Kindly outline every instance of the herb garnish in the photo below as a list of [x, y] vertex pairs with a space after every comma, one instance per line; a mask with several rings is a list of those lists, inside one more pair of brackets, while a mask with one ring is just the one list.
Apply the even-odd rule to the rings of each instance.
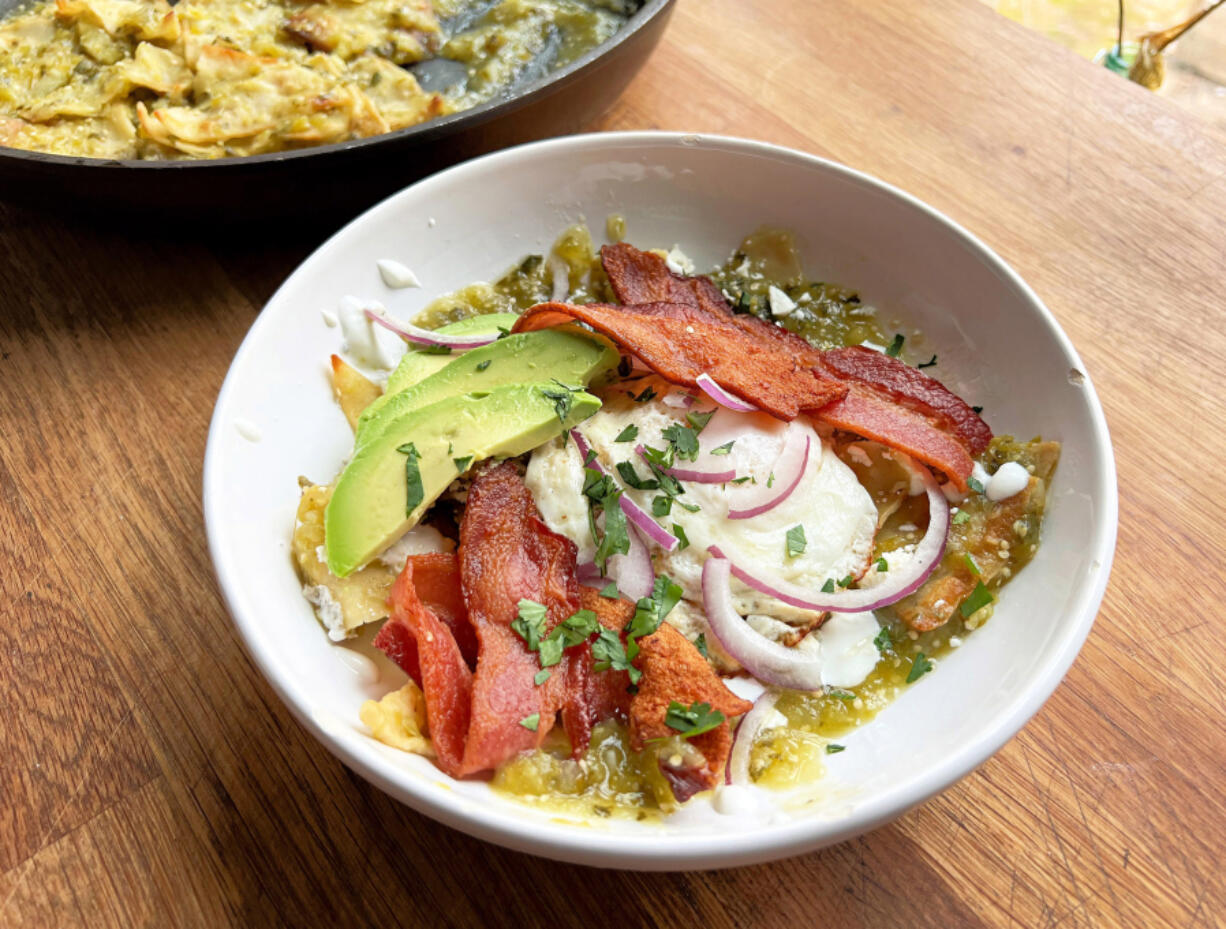
[[920, 363], [917, 366], [918, 369], [923, 369], [928, 367], [937, 366], [937, 356], [938, 355], [934, 354], [929, 361]]
[[835, 743], [828, 743], [825, 747], [825, 752], [828, 754], [834, 754], [839, 753], [845, 750], [845, 746]]
[[473, 455], [468, 456], [453, 458], [453, 462], [457, 470], [457, 472], [462, 473], [467, 470], [473, 459]]
[[960, 508], [959, 511], [953, 516], [952, 521], [953, 524], [961, 524], [967, 522], [970, 518], [970, 514], [966, 511]]
[[966, 552], [963, 555], [963, 559], [966, 565], [975, 576], [981, 576], [982, 572], [970, 553]]
[[631, 398], [636, 402], [641, 403], [648, 402], [656, 396], [656, 392], [653, 387], [649, 385], [637, 396], [631, 394]]
[[880, 556], [875, 563], [877, 572], [882, 573], [888, 572], [889, 568], [888, 562], [884, 556]]
[[523, 727], [534, 732], [538, 730], [540, 718], [540, 713], [535, 713], [522, 719], [519, 724]]
[[900, 354], [906, 338], [900, 333], [896, 333], [892, 342], [886, 349], [885, 353], [887, 356], [897, 358]]
[[629, 442], [634, 440], [638, 434], [638, 425], [631, 423], [622, 430], [614, 439], [615, 442]]
[[834, 593], [835, 587], [833, 579], [827, 579], [821, 588], [821, 591], [825, 593]]
[[676, 523], [672, 523], [672, 534], [678, 539], [679, 544], [676, 550], [681, 551], [689, 547], [690, 542], [683, 527]]
[[398, 447], [397, 452], [407, 455], [405, 464], [406, 482], [406, 516], [410, 515], [424, 501], [424, 490], [418, 462], [420, 457], [414, 443], [410, 442]]
[[[566, 429], [566, 422], [573, 405], [575, 393], [580, 391], [582, 387], [571, 387], [554, 379], [554, 383], [558, 386], [558, 390], [542, 388], [541, 392], [544, 397], [553, 402], [555, 411], [563, 430]], [[562, 435], [565, 444], [565, 430]]]
[[732, 440], [722, 445], [710, 450], [710, 454], [714, 456], [723, 456], [729, 454], [736, 440]]
[[653, 498], [652, 503], [652, 511], [653, 515], [659, 518], [669, 515], [672, 506], [673, 498], [664, 495], [660, 495]]
[[669, 443], [676, 456], [686, 460], [693, 461], [697, 458], [699, 446], [697, 437], [698, 433], [695, 428], [683, 426], [677, 422], [663, 430], [663, 436]]
[[632, 488], [640, 490], [654, 490], [660, 487], [658, 480], [640, 478], [631, 462], [626, 461], [616, 463], [616, 468], [623, 481]]
[[843, 579], [838, 582], [839, 586], [845, 588], [849, 588], [855, 579], [852, 575], [848, 575]]
[[701, 433], [715, 413], [715, 410], [707, 412], [691, 412], [687, 413], [686, 418], [690, 425], [697, 433]]
[[547, 611], [545, 605], [526, 599], [518, 600], [518, 613], [516, 619], [511, 622], [511, 629], [525, 641], [530, 651], [539, 651], [539, 641], [544, 637], [544, 628]]
[[994, 601], [994, 597], [981, 580], [968, 597], [959, 605], [959, 611], [964, 618], [968, 618], [980, 609]]
[[476, 365], [476, 370], [480, 372], [480, 371], [484, 371], [490, 366], [492, 359], [488, 359], [480, 362]]
[[980, 494], [985, 494], [984, 484], [974, 477], [969, 477], [967, 480], [968, 487], [972, 490]]
[[924, 653], [919, 652], [913, 660], [911, 669], [906, 678], [906, 683], [909, 684], [913, 683], [934, 667], [933, 663], [926, 657]]
[[546, 682], [551, 677], [551, 670], [543, 669], [534, 674], [534, 685], [539, 686]]
[[620, 598], [620, 594], [616, 582], [611, 582], [601, 589], [599, 593], [602, 597], [615, 600]]
[[803, 525], [799, 524], [787, 530], [786, 535], [786, 549], [788, 557], [794, 558], [805, 552], [807, 542]]
[[974, 413], [979, 414], [984, 410], [983, 406], [972, 406], [971, 408]]
[[830, 688], [827, 692], [827, 694], [845, 702], [852, 702], [857, 698], [854, 692], [839, 688]]
[[893, 643], [889, 627], [883, 626], [873, 641], [879, 652], [884, 655], [894, 652]]
[[709, 659], [708, 647], [707, 642], [705, 637], [705, 633], [700, 633], [693, 643], [698, 652], [706, 659]]
[[714, 729], [724, 722], [726, 718], [722, 712], [713, 710], [709, 703], [692, 703], [688, 708], [676, 701], [671, 701], [667, 709], [665, 719], [666, 725], [680, 733], [682, 737], [688, 739]]

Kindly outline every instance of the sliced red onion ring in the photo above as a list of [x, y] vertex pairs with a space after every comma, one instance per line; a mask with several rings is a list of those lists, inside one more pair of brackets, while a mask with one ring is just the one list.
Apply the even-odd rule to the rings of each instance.
[[804, 691], [816, 691], [822, 689], [820, 652], [805, 653], [770, 640], [753, 629], [736, 611], [733, 605], [730, 584], [733, 567], [728, 560], [721, 557], [710, 557], [703, 563], [702, 582], [703, 604], [711, 629], [723, 648], [747, 670], [764, 683]]
[[[620, 505], [628, 520], [634, 524], [650, 540], [670, 552], [679, 544], [679, 540], [661, 526], [643, 509], [623, 492], [619, 498]], [[576, 429], [571, 429], [570, 434], [585, 462], [591, 451], [590, 445], [582, 434]], [[602, 474], [607, 473], [601, 464], [593, 457], [588, 466]]]
[[588, 586], [602, 588], [607, 585], [608, 579], [602, 576], [599, 570], [594, 563], [586, 562], [587, 563], [578, 564], [576, 570], [576, 576], [579, 583]]
[[741, 720], [736, 729], [725, 772], [725, 783], [748, 786], [752, 784], [750, 773], [750, 764], [753, 745], [757, 737], [766, 727], [780, 695], [777, 691], [767, 690], [760, 696], [751, 709]]
[[392, 332], [411, 343], [428, 347], [444, 347], [458, 352], [483, 346], [496, 341], [497, 336], [481, 335], [449, 335], [428, 330], [391, 318], [382, 307], [376, 309], [366, 308], [364, 312], [368, 319]]
[[672, 390], [665, 394], [661, 401], [667, 406], [676, 409], [688, 409], [694, 405], [696, 398], [691, 394]]
[[772, 509], [789, 497], [799, 484], [806, 470], [810, 455], [811, 439], [807, 429], [789, 425], [781, 453], [774, 467], [775, 480], [769, 488], [765, 483], [749, 488], [738, 489], [732, 497], [737, 502], [737, 508], [729, 507], [728, 519], [743, 519], [755, 517]]
[[616, 581], [618, 591], [624, 597], [636, 602], [642, 598], [652, 596], [655, 580], [654, 570], [648, 547], [636, 527], [630, 527], [628, 534], [630, 541], [630, 549], [626, 555], [615, 555], [609, 559], [608, 568], [609, 577]]
[[[829, 593], [809, 590], [781, 579], [771, 577], [765, 572], [728, 562], [731, 574], [750, 587], [793, 606], [814, 611], [852, 613], [873, 610], [893, 603], [918, 589], [931, 574], [940, 562], [946, 546], [950, 520], [948, 503], [935, 479], [927, 469], [920, 467], [918, 471], [924, 484], [929, 503], [929, 527], [906, 565], [889, 571], [884, 581], [871, 588], [836, 591]], [[715, 545], [707, 550], [716, 560], [728, 557]]]
[[696, 383], [699, 388], [718, 404], [736, 412], [753, 412], [759, 410], [756, 406], [743, 400], [726, 390], [707, 374], [703, 373], [696, 378]]
[[[701, 483], [726, 483], [736, 478], [736, 471], [731, 469], [715, 472], [709, 472], [686, 468], [673, 467], [665, 469], [665, 473], [679, 480]], [[645, 447], [640, 443], [636, 448], [636, 452], [646, 460]]]

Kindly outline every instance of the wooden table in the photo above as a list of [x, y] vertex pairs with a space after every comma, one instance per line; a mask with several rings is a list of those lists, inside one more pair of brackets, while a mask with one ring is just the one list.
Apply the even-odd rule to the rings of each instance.
[[601, 872], [534, 859], [475, 841], [405, 809], [349, 773], [297, 726], [246, 658], [218, 595], [207, 555], [200, 506], [202, 457], [211, 407], [232, 354], [264, 300], [316, 242], [289, 239], [270, 246], [207, 244], [188, 229], [107, 235], [94, 226], [0, 210], [0, 706], [0, 925], [17, 926], [591, 925], [646, 926], [1217, 926], [1224, 919], [1226, 842], [1226, 687], [1219, 641], [1226, 590], [1222, 360], [1226, 224], [1226, 144], [1168, 104], [998, 17], [976, 1], [683, 0], [665, 42], [601, 129], [658, 127], [748, 135], [830, 156], [900, 185], [966, 224], [1011, 261], [1046, 300], [1080, 349], [1104, 401], [1117, 450], [1121, 493], [1120, 550], [1099, 622], [1066, 682], [1022, 734], [968, 779], [894, 823], [850, 843], [780, 864], [705, 874], [643, 875]]

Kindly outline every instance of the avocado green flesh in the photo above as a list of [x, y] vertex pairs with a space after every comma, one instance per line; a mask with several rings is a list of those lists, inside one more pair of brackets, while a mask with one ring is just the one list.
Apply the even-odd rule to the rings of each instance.
[[585, 386], [594, 378], [615, 368], [619, 360], [617, 352], [602, 343], [578, 333], [554, 330], [543, 330], [513, 335], [453, 357], [445, 367], [421, 381], [394, 394], [386, 395], [382, 403], [368, 407], [359, 418], [354, 447], [361, 448], [381, 434], [404, 414], [451, 396], [510, 385], [556, 380], [568, 386]]
[[[521, 383], [454, 395], [380, 419], [381, 429], [365, 444], [358, 447], [337, 482], [325, 512], [325, 544], [329, 571], [342, 578], [364, 565], [415, 525], [436, 499], [462, 473], [455, 459], [468, 466], [489, 457], [510, 457], [528, 452], [597, 412], [601, 401], [583, 391], [572, 392], [570, 409], [561, 421], [556, 397], [563, 389], [548, 380], [536, 383]], [[406, 471], [407, 454], [397, 450], [410, 442], [415, 446], [423, 496], [421, 502], [407, 514], [408, 495]]]
[[[452, 361], [458, 358], [458, 354], [437, 354], [422, 350], [410, 348], [402, 358], [396, 369], [389, 375], [385, 397], [410, 387], [447, 366]], [[513, 313], [490, 313], [465, 319], [439, 327], [436, 331], [441, 334], [458, 336], [485, 335], [495, 337], [503, 330], [509, 331], [519, 317]]]

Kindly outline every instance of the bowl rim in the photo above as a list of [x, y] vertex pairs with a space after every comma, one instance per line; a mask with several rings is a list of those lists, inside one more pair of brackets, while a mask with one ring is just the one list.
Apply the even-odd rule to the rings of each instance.
[[657, 17], [670, 11], [676, 0], [644, 0], [643, 5], [629, 17], [625, 25], [606, 39], [563, 67], [542, 76], [509, 97], [496, 97], [479, 105], [386, 133], [324, 145], [246, 156], [232, 156], [214, 159], [154, 160], [136, 159], [117, 159], [57, 154], [0, 146], [0, 158], [57, 166], [113, 170], [128, 169], [143, 171], [190, 171], [235, 169], [241, 166], [258, 166], [299, 160], [313, 156], [332, 155], [365, 150], [403, 140], [425, 143], [451, 135], [453, 127], [474, 128], [511, 113], [534, 101], [549, 97], [573, 76], [595, 65], [609, 53], [631, 39]]
[[554, 153], [703, 146], [737, 156], [766, 157], [833, 174], [872, 193], [885, 194], [942, 226], [1018, 292], [1076, 369], [1085, 374], [1084, 394], [1092, 423], [1091, 448], [1097, 461], [1092, 485], [1099, 489], [1091, 554], [1100, 564], [1090, 583], [1080, 586], [1043, 664], [990, 727], [924, 774], [921, 784], [887, 790], [858, 804], [853, 814], [842, 820], [803, 819], [743, 834], [700, 835], [612, 833], [520, 817], [507, 810], [481, 806], [447, 792], [427, 791], [419, 778], [401, 776], [389, 761], [358, 756], [293, 699], [290, 676], [274, 655], [260, 653], [246, 627], [258, 623], [239, 609], [238, 565], [221, 549], [217, 527], [223, 522], [219, 459], [224, 426], [222, 418], [235, 382], [234, 371], [252, 348], [254, 333], [269, 322], [261, 310], [236, 353], [218, 395], [207, 441], [203, 478], [203, 508], [210, 553], [222, 595], [249, 655], [287, 707], [332, 754], [369, 782], [434, 820], [507, 848], [574, 863], [638, 870], [688, 870], [738, 866], [788, 857], [849, 839], [886, 823], [955, 784], [989, 758], [1024, 727], [1062, 681], [1092, 628], [1109, 579], [1118, 529], [1118, 493], [1115, 463], [1105, 416], [1084, 364], [1052, 313], [1019, 274], [981, 240], [949, 217], [895, 186], [831, 160], [775, 144], [727, 136], [679, 132], [631, 131], [584, 134], [533, 142], [477, 157], [424, 178], [381, 201], [342, 227], [297, 267], [265, 305], [272, 306], [309, 266], [349, 233], [350, 228], [385, 212], [394, 212], [422, 186], [515, 167], [517, 161]]

